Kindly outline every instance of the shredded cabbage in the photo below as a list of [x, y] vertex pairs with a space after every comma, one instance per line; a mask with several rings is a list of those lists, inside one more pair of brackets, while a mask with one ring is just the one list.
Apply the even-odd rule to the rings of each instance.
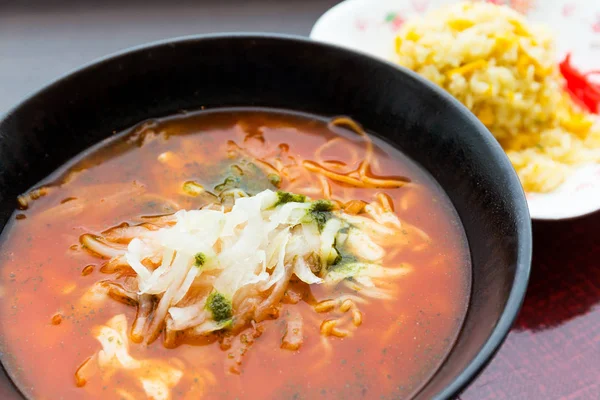
[[[137, 274], [139, 292], [158, 296], [159, 300], [150, 328], [150, 335], [158, 334], [162, 321], [168, 318], [167, 329], [179, 330], [193, 328], [198, 333], [205, 333], [224, 328], [235, 319], [235, 308], [231, 319], [219, 320], [206, 308], [208, 295], [215, 293], [233, 304], [238, 293], [263, 293], [274, 288], [267, 301], [275, 302], [292, 274], [307, 284], [334, 283], [351, 277], [368, 282], [369, 276], [378, 277], [385, 275], [380, 264], [385, 254], [384, 249], [377, 244], [378, 238], [387, 237], [395, 232], [388, 219], [377, 216], [380, 221], [361, 216], [352, 216], [335, 209], [332, 201], [312, 201], [304, 196], [265, 190], [253, 196], [235, 196], [230, 210], [210, 208], [188, 211], [182, 210], [175, 214], [175, 224], [145, 234], [132, 240], [127, 249], [125, 259]], [[268, 310], [267, 304], [262, 304], [260, 310]], [[343, 256], [337, 246], [343, 246]], [[151, 259], [160, 261], [152, 265]]]

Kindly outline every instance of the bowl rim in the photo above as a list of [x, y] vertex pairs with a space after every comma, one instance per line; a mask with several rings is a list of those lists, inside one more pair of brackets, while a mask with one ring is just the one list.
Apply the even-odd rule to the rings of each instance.
[[[433, 93], [461, 113], [474, 125], [479, 127], [479, 133], [483, 141], [498, 157], [496, 161], [502, 163], [498, 166], [509, 179], [507, 190], [515, 205], [513, 212], [515, 218], [516, 246], [515, 275], [509, 295], [498, 320], [491, 333], [477, 353], [454, 379], [435, 395], [435, 399], [448, 399], [458, 395], [462, 391], [477, 377], [490, 362], [505, 340], [518, 315], [524, 300], [531, 270], [532, 246], [532, 235], [531, 220], [524, 192], [516, 173], [504, 151], [484, 125], [462, 104], [448, 93], [411, 70], [393, 63], [370, 55], [366, 53], [334, 44], [321, 42], [300, 35], [256, 32], [224, 32], [219, 33], [188, 35], [154, 41], [126, 48], [90, 61], [61, 75], [23, 97], [3, 114], [0, 114], [0, 126], [27, 104], [35, 101], [35, 98], [50, 90], [76, 75], [85, 73], [89, 70], [133, 53], [146, 51], [165, 46], [169, 47], [206, 41], [235, 39], [240, 40], [271, 40], [318, 47], [329, 50], [354, 54], [368, 59], [372, 62], [384, 64], [411, 78], [425, 89]], [[6, 371], [13, 385], [21, 395], [25, 396], [15, 382], [12, 374], [1, 362], [1, 367]], [[445, 357], [444, 360], [429, 379], [412, 395], [418, 397], [419, 393], [446, 361]]]

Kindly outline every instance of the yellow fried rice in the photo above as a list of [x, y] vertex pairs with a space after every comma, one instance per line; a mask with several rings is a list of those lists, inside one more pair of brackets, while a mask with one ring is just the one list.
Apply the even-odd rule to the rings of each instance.
[[486, 3], [462, 2], [433, 11], [424, 17], [406, 23], [397, 36], [395, 46], [396, 62], [415, 71], [448, 91], [470, 109], [488, 128], [506, 151], [527, 192], [548, 192], [558, 187], [577, 164], [600, 161], [600, 130], [594, 117], [580, 109], [563, 89], [563, 79], [558, 68], [552, 35], [543, 27], [528, 22], [523, 15], [507, 7]]

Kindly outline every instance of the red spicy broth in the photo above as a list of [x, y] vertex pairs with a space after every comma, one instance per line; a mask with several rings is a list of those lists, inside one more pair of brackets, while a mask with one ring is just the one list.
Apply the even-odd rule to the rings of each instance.
[[[133, 373], [120, 371], [107, 375], [96, 373], [83, 382], [76, 382], [75, 374], [79, 366], [102, 348], [92, 332], [116, 315], [124, 314], [130, 330], [137, 309], [108, 297], [90, 301], [89, 288], [108, 277], [101, 269], [107, 261], [85, 249], [79, 240], [84, 233], [99, 233], [126, 222], [133, 226], [143, 221], [143, 216], [167, 215], [181, 209], [199, 209], [207, 201], [203, 196], [194, 197], [181, 190], [183, 182], [195, 182], [210, 191], [221, 183], [232, 162], [227, 150], [232, 144], [260, 160], [276, 160], [284, 153], [288, 159], [305, 160], [341, 170], [357, 169], [366, 156], [365, 141], [347, 126], [332, 126], [323, 120], [309, 116], [275, 111], [238, 109], [187, 114], [144, 123], [92, 149], [58, 171], [22, 200], [27, 207], [14, 213], [0, 240], [0, 330], [3, 362], [25, 394], [37, 399], [145, 398]], [[356, 187], [327, 177], [317, 179], [313, 172], [295, 180], [286, 176], [270, 182], [282, 190], [303, 193], [314, 199], [330, 196], [341, 204], [350, 200], [372, 202], [376, 197], [390, 203], [406, 230], [397, 237], [399, 245], [386, 248], [385, 266], [410, 265], [410, 272], [386, 284], [387, 299], [372, 298], [353, 307], [361, 313], [358, 327], [349, 322], [339, 331], [348, 332], [346, 337], [322, 334], [323, 321], [348, 316], [338, 308], [316, 313], [315, 307], [333, 296], [327, 289], [316, 284], [304, 288], [299, 303], [285, 302], [278, 306], [278, 318], [264, 320], [227, 340], [252, 343], [243, 348], [239, 357], [213, 336], [203, 340], [182, 340], [167, 348], [160, 338], [149, 344], [129, 342], [129, 354], [136, 360], [155, 359], [184, 373], [164, 398], [183, 399], [214, 398], [230, 399], [389, 398], [408, 398], [437, 370], [458, 334], [467, 309], [470, 287], [470, 258], [465, 234], [452, 204], [435, 181], [401, 152], [372, 136], [373, 156], [368, 173], [382, 179], [408, 178], [411, 183], [397, 188]], [[296, 351], [281, 348], [288, 315], [301, 315], [303, 322], [302, 344]], [[260, 334], [252, 336], [255, 329], [260, 324]]]

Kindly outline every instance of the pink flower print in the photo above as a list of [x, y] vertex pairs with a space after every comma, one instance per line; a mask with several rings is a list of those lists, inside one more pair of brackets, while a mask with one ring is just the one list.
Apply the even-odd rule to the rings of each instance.
[[563, 17], [569, 17], [572, 15], [576, 8], [576, 5], [572, 3], [568, 3], [563, 6], [561, 13]]
[[590, 182], [585, 182], [587, 183], [582, 183], [578, 185], [575, 189], [575, 192], [580, 192], [589, 189], [593, 188], [595, 186], [594, 184]]
[[384, 22], [390, 24], [391, 27], [394, 32], [396, 32], [399, 30], [406, 20], [399, 14], [401, 13], [393, 12], [389, 12], [385, 17]]
[[526, 14], [534, 8], [534, 6], [535, 0], [510, 0], [509, 3], [510, 7], [523, 14]]
[[597, 13], [595, 22], [592, 25], [592, 31], [595, 33], [600, 33], [600, 13]]
[[497, 5], [506, 5], [512, 8], [521, 13], [525, 14], [532, 10], [534, 7], [535, 0], [483, 0], [490, 3]]
[[417, 13], [422, 14], [426, 11], [429, 5], [429, 0], [413, 0], [411, 1], [413, 8]]
[[362, 19], [356, 19], [355, 21], [355, 25], [356, 29], [362, 32], [364, 32], [367, 28], [368, 25], [366, 21]]

